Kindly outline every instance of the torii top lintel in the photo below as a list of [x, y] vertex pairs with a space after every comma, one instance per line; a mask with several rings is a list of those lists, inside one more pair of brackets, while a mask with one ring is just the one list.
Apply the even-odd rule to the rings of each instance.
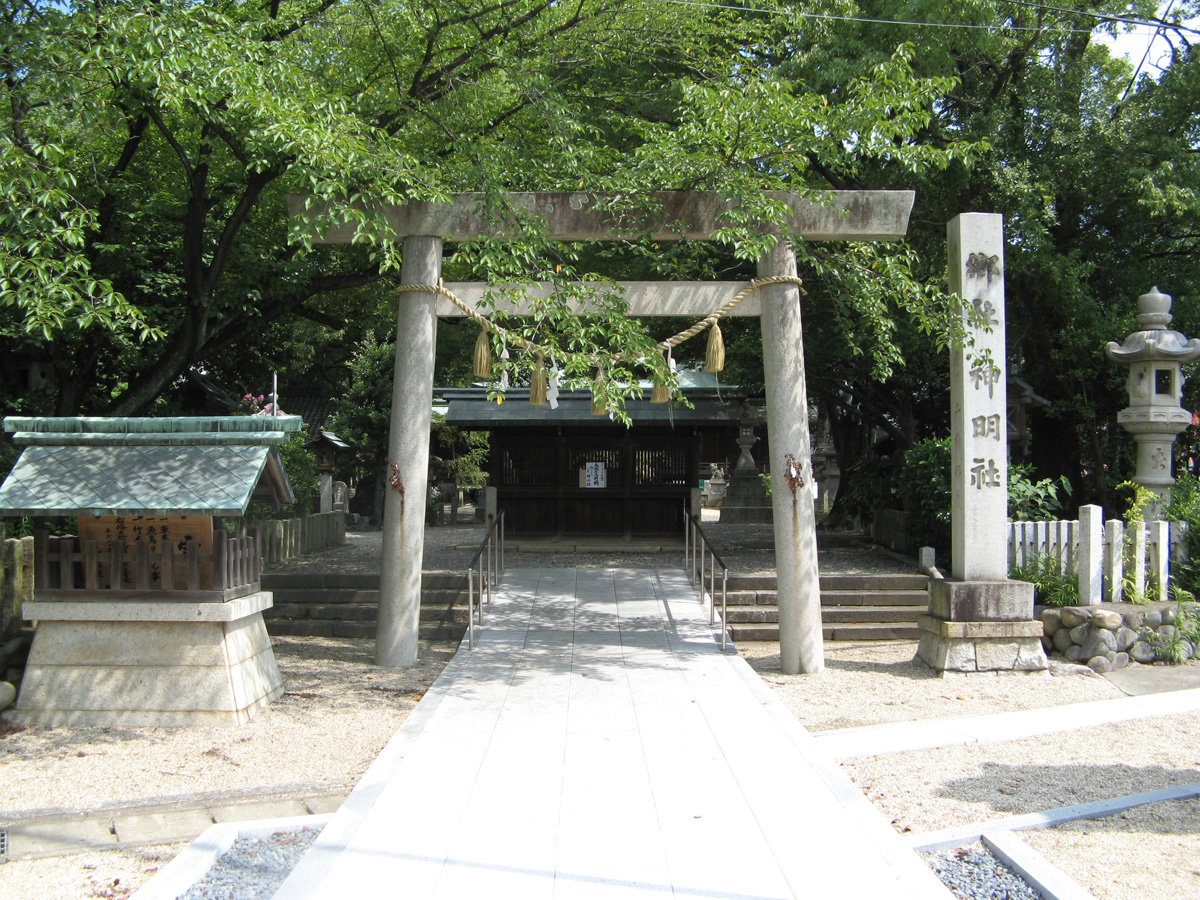
[[[713, 192], [665, 191], [648, 194], [654, 214], [640, 211], [623, 215], [598, 207], [601, 196], [590, 192], [534, 192], [509, 194], [509, 203], [518, 213], [535, 214], [546, 222], [545, 236], [558, 241], [597, 240], [645, 236], [656, 240], [707, 239], [721, 226], [720, 214], [733, 208], [731, 203]], [[887, 241], [904, 237], [914, 199], [913, 191], [828, 191], [828, 205], [788, 192], [768, 192], [770, 197], [783, 201], [791, 210], [790, 228], [807, 240]], [[464, 240], [484, 236], [502, 237], [517, 230], [515, 219], [505, 220], [482, 210], [483, 193], [463, 193], [446, 202], [417, 201], [386, 207], [384, 211], [396, 240], [415, 235], [437, 236], [448, 240]], [[346, 243], [352, 241], [356, 225], [347, 222], [316, 238], [322, 243]], [[306, 216], [304, 196], [288, 195], [288, 206], [291, 216]]]

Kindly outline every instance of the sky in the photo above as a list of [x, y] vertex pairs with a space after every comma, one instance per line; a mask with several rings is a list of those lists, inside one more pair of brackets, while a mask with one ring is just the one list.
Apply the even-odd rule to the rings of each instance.
[[[1146, 26], [1139, 26], [1130, 32], [1120, 34], [1114, 38], [1098, 32], [1097, 39], [1113, 44], [1113, 53], [1126, 56], [1136, 68], [1140, 64], [1149, 45], [1150, 51], [1143, 66], [1143, 73], [1155, 74], [1159, 67], [1167, 65], [1170, 60], [1170, 47], [1168, 41], [1160, 36], [1155, 39], [1156, 29]], [[1190, 27], [1200, 29], [1200, 19], [1193, 19], [1186, 22]], [[1165, 15], [1169, 4], [1163, 4], [1159, 9], [1159, 15]]]

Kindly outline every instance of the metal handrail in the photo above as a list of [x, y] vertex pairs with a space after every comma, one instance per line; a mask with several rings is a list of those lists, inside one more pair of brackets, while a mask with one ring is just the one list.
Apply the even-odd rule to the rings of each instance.
[[478, 567], [480, 601], [478, 605], [478, 625], [483, 626], [483, 606], [491, 602], [493, 584], [498, 587], [500, 574], [504, 569], [505, 511], [500, 509], [467, 567], [468, 595], [468, 645], [473, 651], [476, 613], [474, 578], [476, 567]]
[[727, 649], [728, 626], [727, 615], [727, 596], [728, 568], [701, 527], [699, 517], [692, 514], [690, 510], [685, 508], [685, 561], [690, 584], [697, 585], [696, 576], [697, 561], [699, 565], [699, 584], [703, 598], [705, 571], [705, 554], [709, 556], [709, 588], [710, 608], [709, 626], [715, 625], [715, 581], [716, 567], [720, 567], [722, 573], [721, 618], [722, 623], [721, 636], [721, 650]]

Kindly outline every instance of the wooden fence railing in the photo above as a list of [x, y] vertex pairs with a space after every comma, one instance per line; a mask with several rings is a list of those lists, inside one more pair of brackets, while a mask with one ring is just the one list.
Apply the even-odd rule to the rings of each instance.
[[171, 600], [225, 601], [260, 590], [262, 564], [259, 535], [256, 529], [244, 538], [229, 538], [221, 528], [214, 532], [212, 552], [203, 553], [197, 541], [188, 541], [182, 551], [172, 542], [165, 542], [152, 554], [148, 541], [140, 540], [130, 545], [120, 540], [104, 546], [93, 539], [79, 547], [76, 537], [51, 537], [45, 530], [35, 533], [35, 598], [41, 600], [146, 598], [149, 594]]
[[1080, 604], [1085, 605], [1123, 601], [1128, 589], [1142, 596], [1150, 589], [1153, 593], [1151, 600], [1168, 600], [1171, 563], [1183, 557], [1186, 523], [1156, 521], [1128, 526], [1119, 519], [1104, 521], [1102, 507], [1090, 505], [1080, 507], [1078, 521], [1009, 522], [1008, 552], [1010, 568], [1027, 566], [1039, 559], [1053, 559], [1060, 573], [1077, 573], [1079, 577]]

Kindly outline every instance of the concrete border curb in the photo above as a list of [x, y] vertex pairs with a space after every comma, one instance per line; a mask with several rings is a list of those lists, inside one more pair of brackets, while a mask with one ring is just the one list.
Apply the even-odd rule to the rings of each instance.
[[934, 851], [955, 848], [975, 841], [990, 833], [1024, 830], [1038, 830], [1081, 819], [1100, 818], [1150, 803], [1200, 796], [1200, 782], [1170, 788], [1124, 796], [1101, 801], [1064, 807], [1028, 814], [905, 836], [905, 840], [916, 851]]
[[814, 733], [814, 739], [835, 761], [970, 744], [997, 742], [1143, 718], [1189, 712], [1200, 709], [1200, 688], [994, 714], [948, 719], [935, 719]]

